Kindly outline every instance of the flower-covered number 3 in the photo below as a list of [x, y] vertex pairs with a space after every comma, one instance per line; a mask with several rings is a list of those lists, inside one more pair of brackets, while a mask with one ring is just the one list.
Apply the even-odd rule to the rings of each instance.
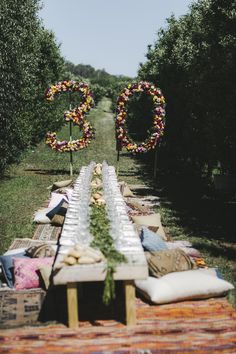
[[46, 90], [45, 96], [48, 101], [52, 101], [57, 94], [65, 92], [72, 92], [79, 91], [82, 95], [82, 101], [78, 107], [65, 112], [64, 113], [64, 119], [68, 122], [73, 122], [74, 125], [78, 125], [83, 134], [82, 138], [75, 140], [65, 141], [67, 140], [59, 141], [57, 139], [56, 132], [48, 132], [46, 136], [46, 144], [53, 149], [59, 152], [71, 152], [80, 150], [87, 147], [91, 141], [94, 137], [94, 130], [91, 125], [84, 117], [89, 112], [91, 108], [93, 103], [93, 99], [87, 84], [70, 80], [61, 82], [60, 82], [50, 87]]

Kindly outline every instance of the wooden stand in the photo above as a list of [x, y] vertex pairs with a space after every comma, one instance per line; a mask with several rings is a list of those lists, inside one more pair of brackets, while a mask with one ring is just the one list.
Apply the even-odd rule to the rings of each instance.
[[[71, 283], [67, 283], [67, 297], [68, 319], [68, 324], [69, 328], [76, 328], [79, 326], [78, 305], [77, 282], [73, 282]], [[135, 293], [135, 289], [134, 282], [131, 280], [127, 280], [125, 281], [124, 282], [125, 298], [126, 316], [126, 322], [127, 326], [132, 326], [136, 325], [136, 312]]]
[[128, 280], [124, 282], [125, 291], [125, 295], [126, 315], [126, 322], [127, 326], [131, 326], [136, 325], [136, 312], [135, 293], [135, 288], [134, 283], [132, 280]]
[[78, 313], [78, 304], [77, 287], [77, 283], [73, 282], [74, 283], [67, 283], [67, 298], [68, 318], [68, 324], [69, 328], [77, 328], [79, 324]]

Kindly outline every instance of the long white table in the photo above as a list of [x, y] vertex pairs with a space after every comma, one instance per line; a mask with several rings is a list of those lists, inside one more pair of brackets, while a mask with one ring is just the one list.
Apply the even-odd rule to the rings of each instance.
[[[77, 227], [77, 222], [78, 216], [76, 216], [75, 207], [79, 200], [79, 196], [77, 192], [78, 185], [76, 182], [74, 186], [74, 191], [66, 216], [59, 243], [58, 253], [54, 264], [53, 275], [53, 281], [54, 285], [67, 285], [67, 296], [68, 318], [68, 323], [69, 327], [77, 327], [79, 323], [78, 308], [78, 304], [77, 287], [78, 283], [97, 281], [104, 281], [106, 274], [106, 262], [104, 261], [99, 263], [82, 265], [64, 266], [59, 270], [57, 269], [63, 258], [74, 244], [79, 241]], [[119, 249], [120, 252], [125, 255], [127, 262], [118, 265], [114, 274], [114, 280], [124, 281], [125, 290], [126, 316], [126, 321], [127, 325], [136, 325], [136, 319], [135, 294], [134, 280], [139, 279], [144, 279], [148, 277], [148, 268], [144, 252], [138, 234], [133, 231], [127, 238], [123, 238], [122, 244]]]

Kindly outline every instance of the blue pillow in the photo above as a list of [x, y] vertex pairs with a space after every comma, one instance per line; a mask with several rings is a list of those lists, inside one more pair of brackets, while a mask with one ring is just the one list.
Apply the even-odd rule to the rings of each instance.
[[148, 227], [143, 226], [141, 232], [141, 242], [144, 249], [148, 251], [160, 251], [168, 249], [168, 248], [165, 241], [156, 233], [155, 233], [147, 228]]
[[65, 217], [66, 211], [67, 213], [68, 202], [63, 198], [59, 203], [59, 204], [55, 206], [52, 210], [49, 211], [46, 215], [51, 221], [55, 215], [59, 215]]
[[13, 268], [13, 257], [28, 258], [30, 258], [25, 255], [25, 252], [17, 253], [11, 255], [1, 256], [0, 257], [0, 263], [2, 266], [3, 274], [7, 283], [8, 287], [13, 288], [14, 286], [14, 278], [13, 273], [14, 275]]

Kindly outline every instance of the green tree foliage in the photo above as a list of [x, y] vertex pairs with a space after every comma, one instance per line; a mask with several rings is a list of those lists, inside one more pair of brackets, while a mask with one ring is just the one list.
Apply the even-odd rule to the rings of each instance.
[[49, 83], [57, 81], [62, 70], [63, 66], [63, 60], [60, 55], [59, 49], [55, 42], [53, 34], [45, 30], [42, 26], [37, 16], [40, 4], [38, 0], [1, 0], [0, 5], [0, 69], [1, 84], [0, 91], [0, 133], [1, 155], [0, 169], [3, 171], [6, 165], [17, 159], [22, 151], [32, 143], [40, 139], [47, 128], [54, 125], [51, 110], [44, 100], [43, 96], [45, 89]]
[[153, 46], [149, 46], [146, 63], [140, 65], [139, 78], [151, 81], [162, 88], [167, 101], [167, 119], [166, 130], [162, 146], [163, 160], [167, 161], [168, 166], [173, 165], [178, 168], [186, 167], [197, 172], [201, 173], [207, 170], [211, 174], [213, 167], [220, 165], [224, 171], [235, 172], [236, 140], [236, 126], [234, 115], [236, 100], [235, 93], [235, 68], [236, 40], [235, 36], [236, 6], [236, 0], [199, 0], [191, 5], [189, 13], [177, 20], [173, 16], [167, 20], [167, 28], [160, 30], [156, 41]]
[[117, 97], [122, 88], [124, 88], [126, 83], [131, 81], [131, 79], [122, 75], [118, 76], [107, 73], [104, 69], [100, 70], [100, 69], [97, 70], [90, 65], [78, 64], [76, 65], [68, 61], [66, 63], [66, 68], [67, 72], [71, 78], [88, 82], [93, 93], [95, 104], [97, 104], [101, 99], [101, 98], [105, 96], [111, 98], [113, 103], [114, 110], [115, 108]]

